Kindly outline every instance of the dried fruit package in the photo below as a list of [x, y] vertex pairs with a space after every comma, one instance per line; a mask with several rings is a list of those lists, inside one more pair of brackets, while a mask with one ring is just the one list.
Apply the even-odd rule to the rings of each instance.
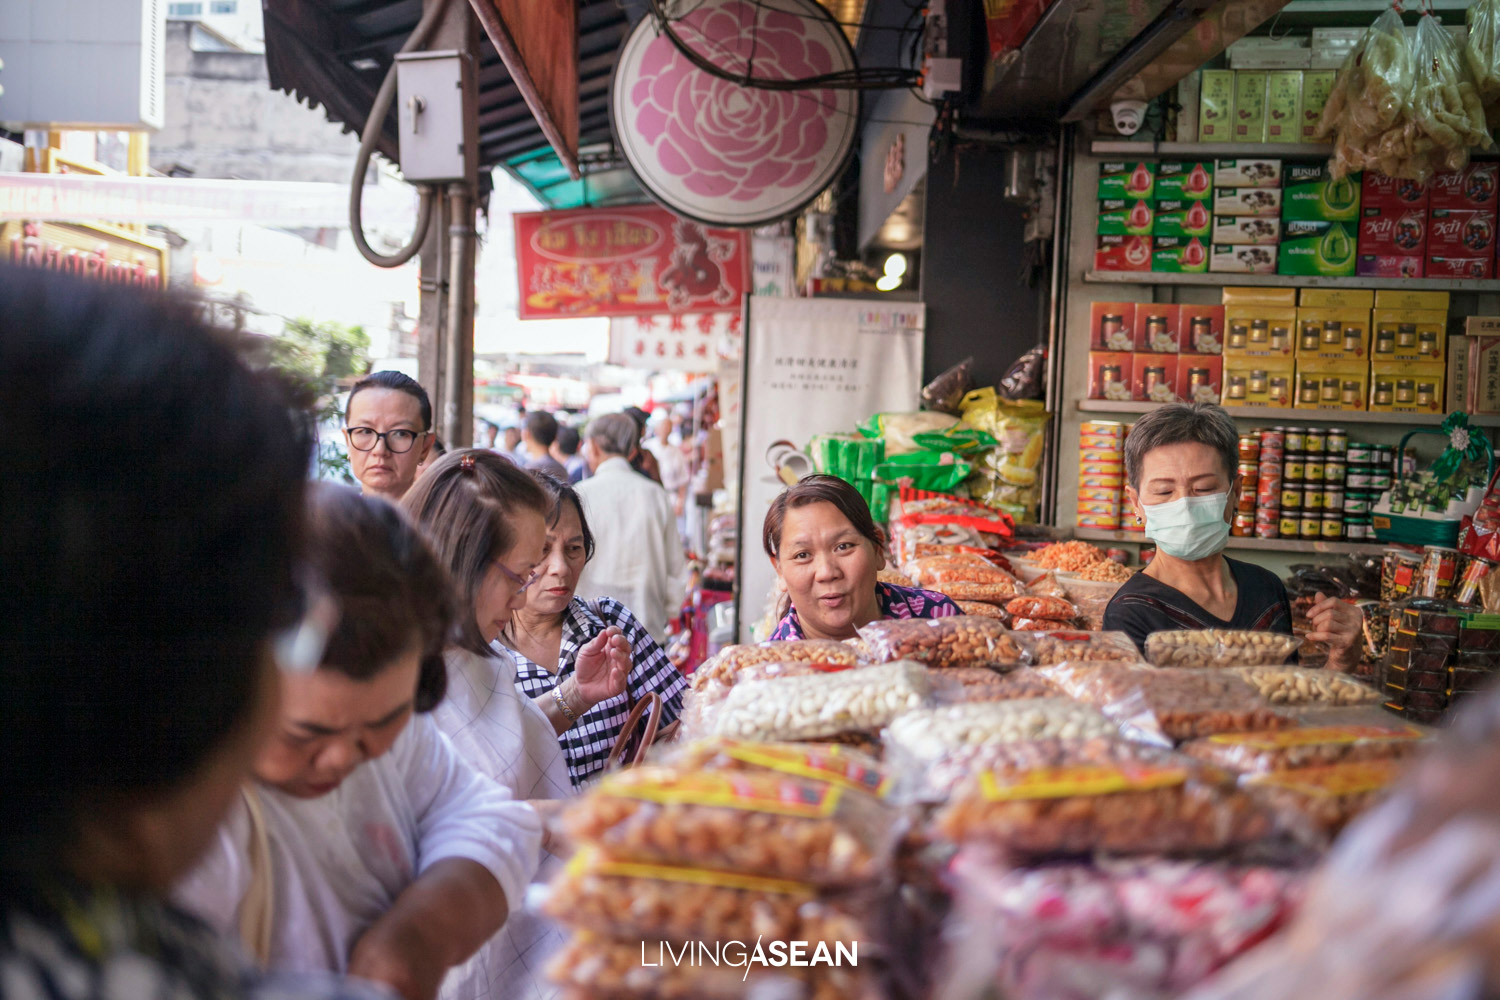
[[1185, 744], [1181, 749], [1190, 756], [1245, 773], [1263, 773], [1359, 761], [1403, 758], [1419, 752], [1430, 743], [1425, 734], [1411, 726], [1336, 725], [1289, 729], [1275, 732], [1219, 734]]
[[847, 886], [875, 880], [887, 872], [902, 829], [896, 813], [874, 797], [846, 786], [770, 772], [681, 771], [668, 767], [650, 765], [612, 774], [564, 812], [564, 828], [575, 842], [596, 845], [614, 860], [709, 868], [825, 886]]
[[1091, 852], [1140, 853], [1213, 851], [1261, 839], [1273, 830], [1270, 813], [1238, 789], [1226, 773], [1165, 754], [1154, 760], [1137, 749], [1121, 744], [1113, 760], [1016, 770], [994, 769], [981, 772], [956, 791], [950, 805], [936, 818], [936, 829], [949, 841], [987, 843], [1003, 850], [1031, 857], [1069, 855]]
[[985, 666], [1006, 669], [1018, 666], [1022, 659], [1021, 648], [1016, 640], [997, 620], [976, 616], [955, 616], [935, 619], [897, 619], [874, 622], [859, 631], [873, 657], [881, 661], [912, 660], [934, 667], [964, 667]]
[[1414, 47], [1415, 83], [1413, 90], [1413, 115], [1424, 133], [1434, 143], [1433, 168], [1459, 171], [1468, 165], [1470, 149], [1490, 150], [1495, 146], [1489, 133], [1480, 96], [1466, 62], [1448, 31], [1430, 14], [1419, 19]]
[[880, 729], [897, 716], [925, 704], [931, 691], [922, 665], [907, 661], [833, 674], [737, 684], [718, 713], [716, 735], [732, 739], [771, 742], [823, 739], [851, 732], [869, 732]]
[[1466, 17], [1468, 31], [1464, 52], [1465, 59], [1491, 123], [1500, 126], [1500, 0], [1479, 0], [1468, 7]]

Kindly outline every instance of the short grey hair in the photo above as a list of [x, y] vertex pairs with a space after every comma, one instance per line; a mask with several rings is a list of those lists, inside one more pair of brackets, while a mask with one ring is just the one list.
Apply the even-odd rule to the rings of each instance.
[[1134, 424], [1125, 442], [1124, 459], [1128, 485], [1138, 490], [1143, 460], [1146, 454], [1157, 448], [1185, 442], [1205, 444], [1214, 449], [1220, 456], [1227, 478], [1232, 482], [1237, 472], [1239, 432], [1233, 419], [1220, 405], [1201, 403], [1176, 403], [1163, 405], [1149, 412]]
[[605, 454], [628, 458], [639, 443], [640, 431], [636, 421], [627, 414], [619, 413], [600, 416], [589, 423], [587, 430], [587, 439], [594, 443], [595, 448]]

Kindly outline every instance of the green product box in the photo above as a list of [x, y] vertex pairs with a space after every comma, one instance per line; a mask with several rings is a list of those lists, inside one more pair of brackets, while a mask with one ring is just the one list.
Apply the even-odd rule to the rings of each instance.
[[1100, 174], [1098, 186], [1098, 196], [1099, 200], [1127, 199], [1142, 200], [1154, 197], [1155, 164], [1142, 162], [1105, 162], [1100, 164]]
[[1153, 242], [1152, 271], [1160, 273], [1208, 273], [1208, 250], [1200, 238], [1180, 236], [1156, 237]]
[[1160, 200], [1207, 200], [1211, 198], [1214, 178], [1214, 165], [1212, 161], [1202, 162], [1164, 161], [1157, 164], [1156, 171], [1155, 197]]
[[1357, 256], [1357, 224], [1339, 221], [1298, 221], [1284, 221], [1277, 273], [1284, 275], [1313, 276], [1354, 276]]
[[1326, 162], [1313, 163], [1289, 163], [1284, 166], [1282, 216], [1286, 221], [1357, 222], [1360, 216], [1361, 198], [1361, 175], [1357, 173], [1340, 180], [1333, 179]]
[[1197, 200], [1157, 200], [1152, 235], [1159, 237], [1206, 237], [1211, 233], [1212, 217], [1206, 202]]
[[1104, 199], [1099, 202], [1098, 235], [1138, 235], [1147, 236], [1152, 234], [1154, 214], [1153, 203], [1146, 200], [1122, 199]]

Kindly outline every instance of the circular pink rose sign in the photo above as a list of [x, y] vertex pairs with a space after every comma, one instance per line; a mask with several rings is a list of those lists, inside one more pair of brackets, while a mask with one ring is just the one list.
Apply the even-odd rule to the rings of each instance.
[[[846, 89], [814, 88], [781, 91], [742, 85], [699, 68], [649, 15], [636, 25], [622, 48], [613, 81], [612, 114], [617, 141], [640, 182], [653, 197], [678, 214], [711, 225], [745, 227], [765, 224], [790, 216], [822, 192], [843, 167], [852, 150], [858, 122], [857, 93]], [[760, 80], [799, 80], [855, 69], [855, 57], [842, 31], [814, 0], [667, 0], [661, 6], [679, 43], [723, 71]]]

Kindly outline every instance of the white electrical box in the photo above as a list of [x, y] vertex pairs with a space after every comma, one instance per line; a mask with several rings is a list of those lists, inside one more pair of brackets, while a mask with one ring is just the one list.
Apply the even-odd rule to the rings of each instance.
[[473, 181], [477, 174], [478, 145], [477, 94], [472, 59], [454, 51], [404, 53], [396, 57], [400, 168], [405, 181], [419, 182]]
[[165, 0], [0, 0], [0, 86], [0, 121], [15, 130], [47, 127], [110, 130], [158, 130], [164, 118]]

